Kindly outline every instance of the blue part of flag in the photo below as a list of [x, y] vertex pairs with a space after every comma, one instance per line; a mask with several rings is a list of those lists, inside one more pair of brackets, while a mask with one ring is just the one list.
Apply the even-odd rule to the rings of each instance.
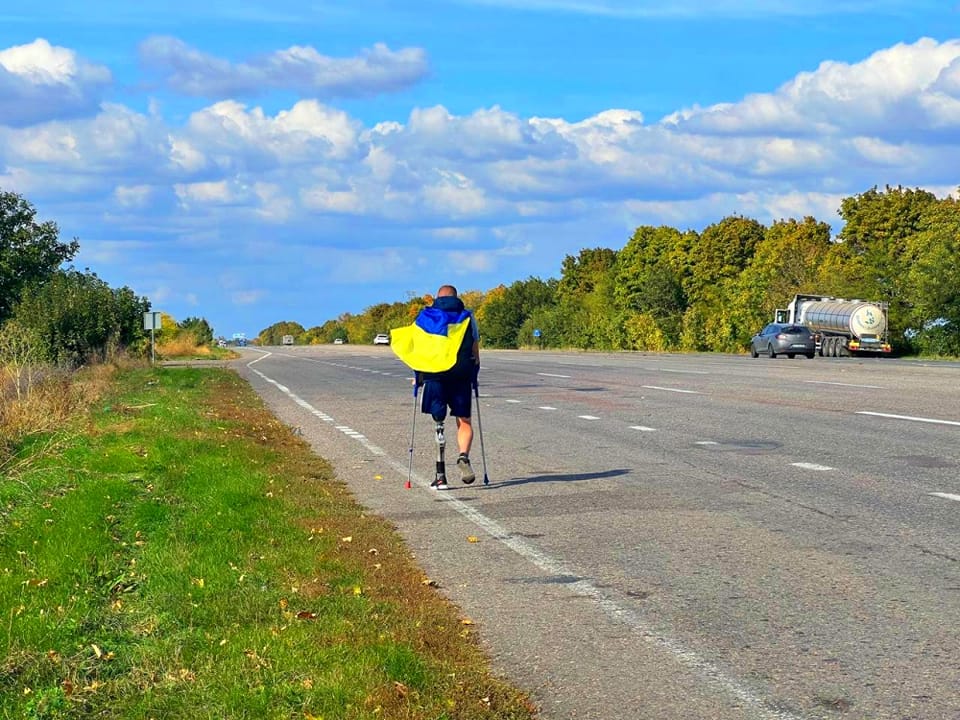
[[470, 317], [470, 312], [466, 310], [455, 312], [447, 311], [433, 307], [422, 308], [415, 321], [415, 324], [426, 332], [431, 334], [440, 335], [447, 335], [448, 325], [460, 323]]

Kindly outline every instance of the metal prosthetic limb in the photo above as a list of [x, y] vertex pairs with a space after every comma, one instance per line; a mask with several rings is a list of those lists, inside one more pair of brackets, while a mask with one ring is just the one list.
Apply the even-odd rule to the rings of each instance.
[[445, 448], [444, 425], [444, 421], [436, 421], [436, 437], [438, 453], [436, 467], [436, 478], [435, 483], [446, 482], [445, 469], [445, 461], [444, 456]]

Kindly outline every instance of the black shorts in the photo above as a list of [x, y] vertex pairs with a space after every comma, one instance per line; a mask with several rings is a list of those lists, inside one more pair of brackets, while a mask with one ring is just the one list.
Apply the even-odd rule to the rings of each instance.
[[445, 419], [448, 407], [452, 416], [460, 418], [471, 418], [471, 395], [472, 385], [470, 379], [451, 378], [440, 380], [434, 379], [426, 380], [423, 389], [421, 408], [422, 412], [431, 415], [435, 421], [439, 422]]

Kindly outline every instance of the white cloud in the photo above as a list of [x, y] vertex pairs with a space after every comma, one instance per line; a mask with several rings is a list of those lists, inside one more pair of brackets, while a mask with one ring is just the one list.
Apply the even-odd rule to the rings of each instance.
[[352, 58], [330, 58], [307, 46], [295, 46], [240, 63], [234, 63], [200, 51], [173, 37], [155, 36], [144, 41], [140, 47], [141, 59], [146, 66], [160, 72], [171, 89], [188, 95], [213, 98], [256, 95], [277, 89], [324, 97], [362, 97], [402, 90], [424, 79], [430, 73], [426, 52], [419, 48], [404, 48], [395, 52], [383, 44], [377, 44]]
[[231, 302], [235, 305], [242, 306], [252, 305], [262, 301], [269, 294], [266, 290], [260, 289], [250, 289], [248, 290], [237, 290], [230, 293]]
[[116, 188], [114, 192], [114, 196], [118, 204], [123, 207], [130, 208], [143, 208], [147, 206], [153, 194], [153, 188], [149, 185], [139, 185], [127, 186], [121, 185]]
[[0, 125], [20, 127], [48, 120], [78, 117], [95, 112], [101, 101], [104, 91], [112, 84], [112, 75], [106, 67], [85, 61], [72, 50], [51, 45], [47, 40], [40, 38], [29, 44], [16, 46], [0, 51]]
[[943, 118], [932, 116], [929, 110], [954, 87], [956, 67], [960, 57], [960, 39], [940, 43], [927, 37], [911, 44], [900, 44], [877, 52], [859, 63], [823, 62], [816, 71], [801, 73], [773, 93], [750, 95], [741, 102], [683, 110], [665, 119], [664, 124], [683, 132], [729, 135], [749, 135], [766, 134], [820, 136], [841, 134], [878, 135], [892, 137], [915, 136], [943, 124]]

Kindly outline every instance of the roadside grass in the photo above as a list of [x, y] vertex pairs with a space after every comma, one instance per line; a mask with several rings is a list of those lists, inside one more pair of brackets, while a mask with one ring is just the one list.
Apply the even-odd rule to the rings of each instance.
[[[53, 454], [47, 452], [16, 477], [0, 476], [0, 717], [38, 719], [83, 718], [256, 718], [524, 720], [537, 714], [524, 694], [493, 675], [467, 620], [430, 585], [395, 532], [381, 519], [366, 516], [326, 463], [265, 410], [249, 386], [229, 369], [142, 368], [123, 371], [108, 394]], [[35, 433], [18, 451], [21, 455], [44, 445], [44, 435]]]

